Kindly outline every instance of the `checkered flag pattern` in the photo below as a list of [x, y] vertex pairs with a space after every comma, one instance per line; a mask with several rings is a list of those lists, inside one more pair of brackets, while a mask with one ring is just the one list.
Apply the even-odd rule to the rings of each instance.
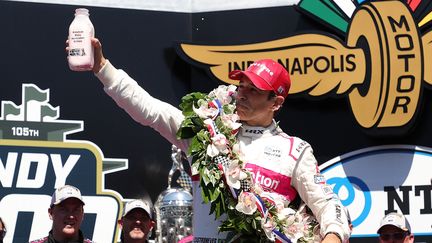
[[187, 190], [190, 190], [192, 186], [192, 182], [191, 178], [186, 172], [182, 170], [180, 174], [180, 175], [176, 181], [180, 186]]
[[218, 156], [214, 158], [214, 161], [219, 164], [222, 164], [224, 167], [229, 165], [229, 161], [226, 157], [222, 156]]
[[218, 127], [217, 127], [215, 122], [213, 122], [214, 126], [215, 133], [218, 134], [220, 133], [220, 131]]
[[251, 185], [250, 180], [246, 179], [242, 180], [240, 180], [240, 190], [247, 192], [249, 192], [251, 189]]

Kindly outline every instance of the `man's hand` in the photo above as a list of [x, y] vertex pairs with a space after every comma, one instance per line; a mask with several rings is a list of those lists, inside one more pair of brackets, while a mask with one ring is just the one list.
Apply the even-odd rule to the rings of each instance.
[[94, 48], [94, 64], [93, 69], [92, 69], [94, 73], [98, 73], [105, 64], [106, 62], [105, 56], [104, 58], [102, 50], [102, 45], [98, 38], [92, 38], [91, 41], [92, 45]]
[[340, 237], [334, 233], [328, 233], [322, 241], [322, 243], [342, 243]]
[[[102, 50], [102, 45], [98, 38], [92, 38], [91, 41], [91, 43], [94, 49], [94, 65], [92, 70], [94, 73], [98, 73], [105, 64], [106, 62], [105, 56], [104, 58]], [[69, 52], [69, 42], [70, 41], [66, 40], [66, 46], [65, 50], [68, 55]]]

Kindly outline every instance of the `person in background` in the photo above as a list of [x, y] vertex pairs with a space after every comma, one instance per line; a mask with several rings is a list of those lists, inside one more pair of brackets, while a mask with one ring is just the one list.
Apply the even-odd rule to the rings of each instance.
[[6, 231], [6, 226], [2, 218], [0, 216], [0, 243], [3, 243], [3, 240], [6, 234], [7, 230]]
[[379, 242], [382, 243], [414, 243], [414, 236], [411, 232], [411, 228], [409, 223], [402, 213], [397, 213], [393, 212], [384, 216], [384, 217], [381, 221], [380, 225], [377, 232], [379, 235]]
[[52, 228], [46, 237], [29, 242], [32, 243], [55, 243], [59, 242], [66, 243], [92, 243], [90, 239], [85, 239], [81, 230], [80, 227], [84, 217], [84, 206], [85, 204], [83, 200], [79, 189], [70, 185], [66, 185], [56, 189], [52, 196], [50, 206], [48, 210], [49, 217], [52, 221]]
[[153, 227], [155, 223], [153, 220], [151, 207], [148, 203], [142, 200], [132, 200], [134, 201], [127, 202], [124, 208], [123, 216], [118, 221], [122, 229], [121, 236], [121, 243], [141, 243], [148, 242], [148, 238]]

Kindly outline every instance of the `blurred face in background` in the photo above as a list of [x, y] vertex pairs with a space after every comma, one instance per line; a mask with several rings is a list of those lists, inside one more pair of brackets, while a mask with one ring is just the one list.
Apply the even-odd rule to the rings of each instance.
[[134, 242], [138, 243], [139, 242], [146, 242], [147, 237], [149, 233], [152, 229], [154, 225], [154, 222], [144, 210], [140, 208], [137, 208], [132, 210], [122, 218], [119, 222], [122, 227], [123, 239], [125, 243]]
[[382, 227], [379, 234], [379, 242], [382, 243], [413, 243], [414, 241], [414, 235], [407, 231], [404, 231], [401, 229], [392, 225], [387, 225]]
[[54, 237], [57, 241], [74, 240], [79, 240], [79, 229], [84, 217], [83, 202], [76, 198], [68, 198], [59, 204], [49, 208], [49, 212], [50, 218], [53, 222], [52, 228]]

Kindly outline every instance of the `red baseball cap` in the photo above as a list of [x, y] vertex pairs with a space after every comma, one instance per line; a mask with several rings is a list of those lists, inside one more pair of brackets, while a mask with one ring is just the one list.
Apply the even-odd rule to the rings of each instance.
[[240, 80], [244, 76], [248, 77], [256, 87], [262, 90], [272, 90], [278, 95], [285, 97], [287, 96], [290, 88], [291, 82], [289, 75], [287, 71], [282, 65], [275, 61], [270, 59], [264, 59], [253, 62], [246, 71], [238, 70], [234, 70], [229, 73], [229, 78], [235, 80]]

